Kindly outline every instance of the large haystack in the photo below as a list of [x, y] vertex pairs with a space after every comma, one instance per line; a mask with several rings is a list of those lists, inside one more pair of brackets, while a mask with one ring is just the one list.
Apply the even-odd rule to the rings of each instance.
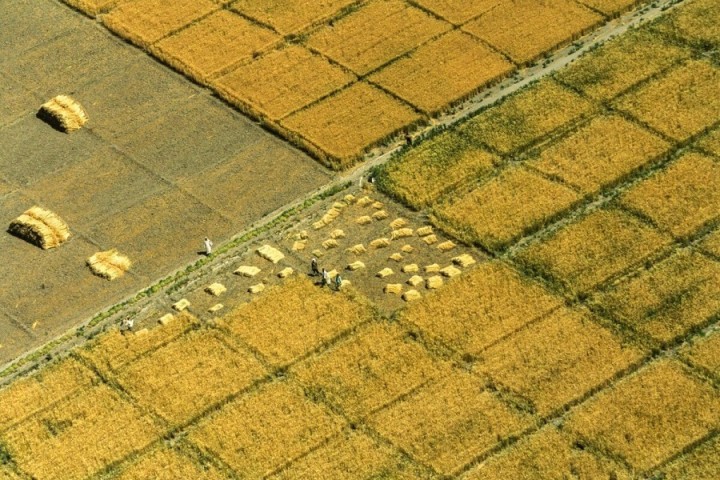
[[122, 276], [131, 268], [131, 262], [126, 256], [122, 255], [115, 249], [106, 251], [98, 252], [87, 259], [87, 264], [90, 268], [92, 272], [96, 275], [109, 280], [113, 280]]
[[86, 124], [88, 120], [88, 115], [82, 106], [76, 101], [70, 97], [65, 95], [58, 95], [41, 106], [38, 116], [54, 127], [67, 133], [77, 130]]
[[44, 249], [54, 248], [67, 241], [70, 236], [70, 231], [68, 225], [58, 216], [53, 212], [34, 206], [21, 215], [10, 223], [8, 232]]

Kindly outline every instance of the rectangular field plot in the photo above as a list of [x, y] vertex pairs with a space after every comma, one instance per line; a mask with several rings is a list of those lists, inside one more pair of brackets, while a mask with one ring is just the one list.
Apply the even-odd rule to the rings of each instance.
[[689, 52], [667, 42], [661, 36], [643, 28], [635, 31], [630, 31], [608, 42], [599, 48], [589, 53], [556, 74], [559, 80], [581, 90], [593, 98], [604, 100], [611, 99], [646, 78], [657, 73], [688, 57]]
[[501, 163], [500, 158], [490, 153], [486, 149], [474, 144], [454, 130], [442, 133], [406, 151], [399, 157], [386, 164], [381, 180], [385, 186], [405, 202], [416, 208], [427, 207], [436, 202], [442, 195], [463, 182], [475, 179], [491, 172]]
[[364, 83], [357, 83], [344, 90], [288, 117], [281, 122], [283, 126], [298, 134], [331, 156], [333, 167], [347, 167], [370, 146], [379, 142], [405, 127], [421, 119], [413, 110], [380, 90]]
[[315, 55], [303, 47], [294, 45], [289, 45], [281, 49], [275, 50], [240, 67], [215, 81], [214, 86], [231, 101], [241, 106], [248, 105], [259, 114], [277, 120], [347, 85], [355, 79], [354, 75], [331, 63], [319, 55]]
[[668, 150], [670, 145], [659, 137], [619, 116], [597, 116], [591, 122], [553, 144], [541, 150], [536, 159], [532, 160], [529, 165], [550, 176], [560, 178], [564, 181], [582, 190], [583, 194], [592, 195], [621, 181], [633, 172], [656, 159]]
[[578, 433], [600, 448], [624, 459], [635, 469], [637, 474], [648, 471], [714, 430], [720, 426], [720, 398], [714, 389], [690, 376], [683, 367], [675, 362], [666, 360], [658, 362], [619, 382], [611, 389], [602, 392], [573, 412], [565, 426], [569, 429]]
[[551, 181], [520, 166], [506, 169], [496, 177], [466, 193], [451, 198], [436, 209], [440, 222], [449, 224], [451, 230], [456, 230], [469, 241], [480, 244], [489, 249], [496, 250], [503, 249], [521, 237], [531, 233], [546, 224], [579, 201], [581, 197], [575, 192], [562, 184]]
[[36, 478], [52, 480], [64, 480], [70, 478], [85, 478], [96, 473], [108, 464], [121, 459], [131, 453], [142, 449], [160, 436], [162, 432], [149, 418], [126, 402], [114, 390], [102, 385], [85, 390], [82, 394], [56, 404], [51, 408], [35, 415], [1, 435], [0, 439], [20, 469]]
[[108, 12], [115, 6], [125, 0], [62, 0], [62, 1], [75, 8], [89, 15], [94, 17], [99, 14]]
[[468, 31], [509, 55], [517, 64], [529, 63], [548, 51], [572, 41], [602, 22], [603, 17], [589, 9], [569, 0], [549, 0], [541, 2], [534, 0], [520, 0], [511, 2], [504, 2], [462, 27]]
[[633, 187], [620, 198], [624, 205], [645, 215], [661, 228], [680, 238], [690, 236], [704, 226], [712, 222], [720, 216], [720, 163], [710, 158], [696, 153], [688, 153], [665, 169]]
[[404, 394], [440, 375], [441, 367], [430, 357], [420, 344], [404, 338], [405, 333], [402, 329], [384, 324], [372, 324], [369, 328], [362, 330], [348, 340], [319, 356], [315, 356], [296, 367], [292, 372], [307, 390], [341, 408], [343, 412], [353, 418], [365, 416]]
[[720, 380], [720, 332], [714, 331], [705, 336], [701, 336], [693, 340], [693, 342], [683, 348], [680, 352], [683, 357], [694, 365], [700, 367]]
[[382, 435], [401, 447], [413, 457], [430, 466], [443, 475], [451, 475], [480, 455], [486, 452], [508, 437], [518, 434], [531, 425], [531, 417], [509, 407], [484, 388], [480, 380], [459, 369], [441, 381], [429, 385], [372, 417], [369, 422]]
[[518, 260], [552, 277], [570, 291], [578, 293], [587, 291], [658, 252], [670, 243], [670, 237], [660, 233], [626, 213], [618, 210], [597, 210], [589, 215], [565, 227], [543, 241], [532, 245], [518, 254]]
[[589, 479], [603, 479], [630, 480], [634, 478], [623, 466], [611, 460], [589, 452], [579, 445], [574, 435], [563, 432], [552, 426], [548, 426], [534, 434], [523, 438], [511, 447], [497, 455], [490, 458], [471, 470], [462, 478], [463, 480], [508, 479], [568, 479], [572, 478]]
[[419, 9], [397, 0], [370, 3], [338, 21], [334, 25], [325, 27], [312, 35], [307, 42], [308, 47], [319, 51], [360, 75], [364, 75], [414, 48], [418, 45], [439, 34], [450, 29], [451, 25], [431, 17]]
[[99, 379], [92, 372], [74, 359], [67, 359], [45, 368], [32, 376], [15, 381], [8, 387], [0, 391], [0, 432], [22, 421], [31, 415], [49, 407], [75, 393], [90, 386]]
[[432, 295], [412, 304], [402, 315], [403, 320], [416, 325], [431, 338], [439, 340], [462, 352], [477, 355], [485, 348], [558, 307], [562, 302], [561, 298], [553, 296], [538, 285], [525, 280], [509, 267], [498, 262], [480, 264], [460, 279]]
[[380, 444], [363, 434], [354, 432], [343, 432], [323, 447], [294, 462], [277, 474], [267, 478], [270, 480], [288, 480], [304, 478], [343, 480], [392, 478], [398, 480], [414, 480], [435, 478], [414, 466], [405, 458], [401, 457], [398, 452], [387, 446]]
[[678, 141], [682, 141], [701, 132], [720, 120], [720, 98], [717, 94], [717, 86], [720, 82], [720, 69], [705, 61], [690, 61], [681, 65], [664, 76], [617, 99], [615, 103], [616, 107], [629, 113], [664, 134]]
[[701, 242], [700, 247], [702, 249], [706, 252], [720, 259], [720, 228], [709, 235]]
[[704, 325], [720, 310], [720, 264], [700, 254], [685, 250], [681, 250], [672, 256], [647, 270], [643, 270], [622, 282], [615, 285], [597, 297], [597, 302], [621, 321], [661, 342], [668, 342], [683, 336], [691, 329]]
[[275, 365], [284, 365], [311, 351], [346, 330], [370, 318], [371, 313], [368, 307], [352, 300], [347, 296], [322, 289], [305, 279], [290, 280], [280, 288], [274, 288], [248, 304], [242, 305], [224, 317], [223, 321], [231, 331], [260, 352], [266, 360]]
[[663, 17], [655, 26], [658, 30], [689, 41], [698, 48], [704, 50], [716, 49], [720, 44], [720, 32], [717, 27], [720, 22], [720, 4], [715, 0], [697, 0], [686, 4], [682, 5]]
[[502, 0], [475, 0], [471, 1], [463, 0], [418, 0], [416, 3], [431, 11], [440, 17], [457, 25], [465, 22], [473, 18], [488, 12], [502, 4]]
[[217, 9], [217, 4], [211, 0], [177, 0], [170, 2], [163, 0], [130, 0], [122, 3], [108, 14], [101, 17], [103, 24], [112, 31], [132, 42], [146, 48], [170, 33]]
[[250, 385], [253, 381], [263, 376], [265, 370], [261, 365], [249, 352], [231, 347], [220, 338], [220, 334], [202, 330], [198, 332], [191, 332], [125, 367], [117, 376], [120, 383], [137, 399], [138, 403], [160, 415], [173, 424], [182, 424], [212, 405]]
[[371, 76], [369, 80], [382, 86], [425, 112], [430, 114], [438, 112], [455, 102], [465, 98], [480, 88], [509, 74], [515, 67], [501, 55], [493, 51], [469, 35], [456, 30], [422, 46], [408, 56], [395, 62]]
[[581, 398], [589, 391], [601, 385], [642, 357], [640, 349], [622, 345], [621, 341], [607, 330], [595, 324], [588, 313], [561, 308], [555, 311], [546, 318], [494, 345], [483, 352], [477, 366], [477, 370], [532, 402], [538, 414], [543, 417], [555, 412], [560, 412], [565, 405]]
[[716, 128], [716, 129], [709, 133], [699, 141], [698, 146], [719, 157], [720, 157], [720, 128]]
[[121, 471], [118, 475], [112, 478], [116, 480], [176, 480], [183, 479], [206, 480], [220, 480], [228, 478], [207, 462], [199, 464], [178, 450], [165, 447], [161, 447], [142, 457]]
[[239, 61], [250, 58], [254, 55], [268, 48], [281, 38], [272, 31], [258, 26], [227, 10], [220, 10], [193, 24], [178, 33], [165, 38], [154, 46], [153, 51], [159, 58], [191, 77], [206, 82], [208, 78]]
[[716, 436], [711, 440], [702, 444], [661, 470], [664, 478], [673, 479], [715, 480], [720, 470], [720, 436]]
[[311, 450], [338, 432], [343, 427], [343, 421], [304, 396], [301, 390], [284, 382], [269, 384], [227, 405], [219, 412], [202, 423], [190, 433], [189, 439], [206, 451], [218, 456], [244, 478], [262, 478], [292, 460]]
[[353, 4], [356, 0], [328, 0], [308, 2], [304, 0], [267, 0], [260, 2], [253, 0], [238, 0], [231, 3], [231, 8], [272, 27], [282, 34], [287, 35], [303, 30], [312, 25], [323, 21], [339, 13], [345, 8]]
[[484, 143], [505, 154], [512, 152], [546, 135], [559, 127], [592, 113], [596, 109], [592, 103], [562, 87], [552, 80], [544, 80], [513, 95], [498, 105], [490, 108], [462, 125], [459, 130], [474, 141]]
[[637, 5], [644, 3], [649, 3], [649, 0], [580, 0], [580, 3], [584, 4], [609, 16], [613, 16], [630, 9]]

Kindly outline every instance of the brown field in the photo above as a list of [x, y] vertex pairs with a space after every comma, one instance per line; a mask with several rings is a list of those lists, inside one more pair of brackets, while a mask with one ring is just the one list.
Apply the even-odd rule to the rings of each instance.
[[231, 8], [263, 23], [270, 25], [280, 33], [286, 35], [294, 33], [333, 16], [345, 8], [353, 4], [355, 0], [325, 0], [318, 2], [308, 2], [301, 0], [276, 0], [266, 1], [261, 4], [252, 0], [239, 0], [231, 3]]
[[632, 188], [621, 197], [622, 203], [631, 209], [641, 212], [661, 228], [680, 238], [691, 236], [704, 226], [713, 223], [720, 214], [720, 165], [716, 160], [699, 154], [687, 153], [667, 168]]
[[525, 64], [533, 61], [546, 52], [577, 38], [603, 21], [603, 17], [576, 3], [568, 0], [552, 0], [540, 2], [529, 0], [520, 0], [501, 4], [501, 8], [494, 8], [464, 25], [463, 29], [482, 39], [507, 54], [518, 64]]
[[370, 81], [380, 85], [428, 114], [439, 112], [448, 105], [464, 98], [490, 83], [504, 77], [514, 70], [514, 66], [500, 55], [476, 40], [472, 36], [456, 30], [423, 45], [408, 56], [397, 61], [369, 77]]

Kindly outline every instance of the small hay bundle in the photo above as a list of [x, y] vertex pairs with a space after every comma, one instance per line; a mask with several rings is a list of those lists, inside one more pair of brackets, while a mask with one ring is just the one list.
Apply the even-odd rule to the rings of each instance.
[[246, 277], [253, 277], [257, 275], [261, 270], [260, 268], [253, 266], [241, 266], [233, 272], [237, 275], [238, 275]]
[[341, 290], [347, 288], [345, 287], [349, 287], [351, 285], [351, 281], [349, 280], [342, 280], [341, 283], [340, 288]]
[[366, 249], [363, 244], [357, 244], [347, 249], [347, 251], [356, 255], [360, 255], [361, 254], [366, 253]]
[[412, 285], [410, 286], [416, 287], [423, 284], [424, 282], [424, 278], [418, 275], [414, 275], [414, 276], [407, 280], [407, 284]]
[[183, 311], [187, 309], [191, 304], [190, 303], [187, 299], [183, 298], [177, 302], [172, 305], [172, 308], [176, 310], [177, 311]]
[[284, 254], [277, 249], [269, 245], [265, 245], [257, 249], [257, 253], [263, 258], [275, 264], [276, 264], [280, 261], [285, 258]]
[[402, 228], [407, 226], [407, 222], [405, 219], [401, 218], [397, 218], [390, 223], [390, 227], [393, 229], [397, 229]]
[[317, 230], [321, 229], [326, 226], [326, 223], [322, 220], [320, 220], [316, 222], [312, 223], [313, 229]]
[[337, 269], [333, 269], [329, 271], [328, 272], [328, 277], [332, 280], [334, 280], [338, 273]]
[[437, 275], [429, 277], [426, 281], [426, 288], [429, 289], [437, 289], [443, 286], [443, 278], [438, 275]]
[[70, 97], [65, 95], [58, 95], [41, 106], [39, 116], [54, 127], [68, 133], [82, 128], [88, 122], [88, 115], [82, 106], [76, 101]]
[[439, 273], [444, 276], [448, 278], [452, 278], [461, 274], [463, 272], [457, 268], [453, 266], [448, 266], [439, 270]]
[[424, 267], [424, 268], [425, 273], [436, 273], [440, 271], [440, 265], [438, 264], [432, 264]]
[[379, 238], [370, 242], [370, 247], [375, 249], [384, 248], [388, 246], [389, 246], [390, 242], [387, 238]]
[[335, 220], [340, 214], [341, 212], [342, 211], [334, 207], [331, 207], [327, 212], [322, 218], [322, 221], [326, 224], [328, 224]]
[[474, 264], [476, 263], [476, 260], [469, 254], [462, 254], [462, 255], [452, 258], [452, 262], [457, 265], [464, 268]]
[[214, 283], [205, 288], [205, 292], [209, 294], [214, 296], [218, 296], [226, 292], [228, 290], [227, 289], [223, 284], [219, 283]]
[[388, 218], [389, 214], [384, 210], [378, 210], [372, 214], [372, 218], [379, 221]]
[[346, 237], [345, 232], [341, 229], [336, 229], [331, 232], [330, 237], [333, 239], [341, 239]]
[[384, 206], [384, 204], [383, 203], [379, 201], [375, 201], [372, 205], [372, 207], [379, 210], [383, 208]]
[[409, 264], [402, 267], [402, 272], [405, 273], [416, 273], [420, 270], [417, 264]]
[[308, 232], [305, 230], [303, 230], [295, 234], [294, 238], [299, 241], [302, 240], [307, 240], [308, 238]]
[[157, 321], [164, 326], [168, 324], [175, 319], [175, 316], [171, 313], [169, 313], [164, 315]]
[[359, 225], [367, 225], [373, 222], [372, 218], [369, 216], [361, 216], [355, 220], [355, 223]]
[[362, 207], [364, 207], [366, 206], [374, 203], [374, 200], [368, 196], [365, 196], [358, 200], [357, 204]]
[[122, 255], [115, 249], [96, 253], [87, 259], [86, 263], [94, 274], [111, 281], [124, 275], [131, 267], [131, 262], [126, 256]]
[[326, 250], [338, 247], [339, 245], [336, 239], [326, 239], [322, 244], [323, 248], [327, 249]]
[[408, 254], [413, 252], [415, 248], [408, 244], [405, 244], [401, 249], [402, 252]]
[[403, 285], [401, 284], [386, 284], [384, 288], [384, 293], [389, 294], [401, 295], [403, 289]]
[[290, 267], [286, 267], [277, 274], [279, 278], [283, 279], [288, 277], [294, 273], [294, 269]]
[[413, 230], [410, 228], [401, 228], [396, 230], [392, 231], [391, 236], [391, 240], [395, 240], [399, 239], [413, 236]]
[[423, 240], [427, 245], [431, 245], [437, 243], [438, 240], [437, 239], [436, 235], [432, 234], [424, 237], [423, 236]]
[[436, 247], [442, 251], [447, 251], [451, 250], [456, 247], [455, 243], [449, 240], [440, 244]]
[[402, 294], [402, 299], [407, 302], [409, 302], [421, 299], [421, 295], [417, 290], [411, 289]]
[[44, 249], [54, 248], [67, 241], [70, 236], [69, 228], [65, 222], [53, 212], [34, 206], [26, 211], [21, 215], [10, 223], [8, 232], [31, 243]]
[[356, 201], [356, 197], [355, 196], [351, 194], [348, 194], [344, 196], [343, 200], [346, 204], [350, 205], [354, 203]]
[[355, 262], [348, 264], [347, 269], [351, 271], [355, 271], [357, 270], [364, 269], [365, 268], [365, 264], [363, 262], [359, 261], [355, 261]]
[[259, 283], [248, 288], [248, 292], [252, 294], [256, 294], [261, 292], [264, 291], [265, 287], [264, 283]]
[[394, 253], [388, 257], [391, 260], [398, 262], [402, 261], [404, 257], [399, 253], [395, 252], [397, 253]]
[[423, 226], [425, 227], [418, 228], [415, 233], [418, 235], [416, 236], [424, 237], [432, 234], [433, 232], [433, 227], [431, 226]]
[[332, 208], [336, 209], [337, 210], [341, 210], [347, 207], [347, 204], [340, 202], [335, 202], [334, 204], [333, 202]]
[[215, 313], [224, 308], [224, 305], [219, 303], [218, 303], [208, 309], [208, 312], [211, 313]]
[[312, 254], [312, 256], [319, 258], [323, 257], [325, 255], [324, 251], [319, 249], [316, 249], [311, 252]]
[[294, 242], [292, 248], [293, 251], [301, 251], [305, 249], [307, 244], [307, 240], [300, 240]]
[[385, 278], [389, 276], [394, 274], [393, 270], [390, 268], [386, 267], [377, 273], [376, 276], [379, 278]]

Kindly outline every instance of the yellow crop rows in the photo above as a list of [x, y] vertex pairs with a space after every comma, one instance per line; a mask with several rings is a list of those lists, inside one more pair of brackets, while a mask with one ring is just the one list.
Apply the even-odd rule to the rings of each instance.
[[176, 450], [163, 447], [155, 450], [150, 454], [143, 457], [136, 463], [124, 470], [114, 479], [121, 480], [172, 480], [185, 479], [208, 480], [221, 480], [227, 477], [209, 464], [198, 465], [189, 458]]
[[649, 0], [581, 0], [582, 3], [599, 11], [607, 15], [612, 16], [629, 9], [638, 4]]
[[720, 127], [704, 137], [699, 144], [702, 148], [706, 149], [711, 152], [717, 156], [720, 156]]
[[693, 364], [701, 367], [720, 380], [720, 334], [714, 332], [700, 338], [692, 344], [684, 348], [681, 352], [682, 356]]
[[502, 0], [475, 0], [471, 1], [463, 0], [418, 0], [417, 3], [441, 17], [455, 24], [461, 24], [473, 18], [492, 10], [502, 4]]
[[720, 258], [720, 229], [719, 229], [709, 235], [703, 240], [701, 244], [701, 248], [708, 252], [716, 257]]
[[231, 8], [263, 23], [270, 25], [283, 35], [295, 33], [336, 14], [344, 8], [354, 3], [356, 0], [326, 0], [309, 2], [302, 0], [272, 0], [260, 2], [253, 0], [238, 0], [231, 3]]
[[92, 16], [95, 16], [99, 14], [110, 10], [111, 8], [125, 0], [62, 0], [66, 3]]
[[656, 28], [671, 35], [675, 35], [690, 41], [704, 49], [720, 47], [720, 32], [717, 27], [720, 20], [720, 4], [714, 0], [695, 0], [672, 12], [667, 16], [661, 19]]
[[700, 446], [689, 454], [685, 455], [662, 470], [666, 478], [683, 478], [697, 480], [714, 480], [720, 470], [720, 437], [716, 436], [715, 438], [707, 443]]

